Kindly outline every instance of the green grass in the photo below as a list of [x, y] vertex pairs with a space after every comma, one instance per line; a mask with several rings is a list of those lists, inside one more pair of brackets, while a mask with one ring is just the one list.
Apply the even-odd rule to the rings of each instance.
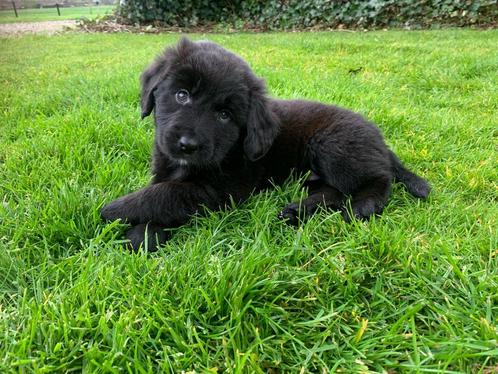
[[16, 17], [13, 9], [5, 10], [0, 10], [0, 24], [4, 23], [25, 22], [51, 21], [58, 20], [71, 20], [85, 17], [86, 18], [91, 19], [108, 14], [112, 13], [115, 7], [113, 6], [100, 5], [98, 6], [70, 7], [61, 7], [60, 10], [61, 15], [59, 16], [56, 8], [28, 9], [18, 9], [18, 17]]
[[498, 31], [447, 30], [422, 32], [316, 33], [212, 35], [193, 36], [212, 39], [242, 55], [267, 82], [272, 95], [287, 98], [306, 98], [345, 106], [365, 114], [380, 125], [389, 144], [409, 167], [430, 180], [434, 189], [429, 201], [417, 201], [397, 185], [382, 217], [346, 225], [338, 214], [321, 212], [299, 229], [290, 228], [275, 218], [280, 209], [303, 194], [296, 182], [255, 196], [238, 208], [194, 220], [178, 230], [160, 252], [131, 254], [121, 250], [122, 224], [103, 225], [97, 212], [104, 203], [147, 184], [153, 126], [150, 119], [140, 122], [138, 77], [143, 68], [167, 44], [175, 42], [179, 35], [93, 35], [71, 34], [0, 39], [0, 197], [0, 372], [181, 372], [335, 372], [436, 372], [487, 373], [498, 364], [498, 206], [497, 201]]

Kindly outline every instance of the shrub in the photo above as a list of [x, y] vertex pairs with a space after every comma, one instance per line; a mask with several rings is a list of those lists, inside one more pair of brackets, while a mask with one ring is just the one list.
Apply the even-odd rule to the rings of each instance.
[[321, 28], [330, 28], [345, 27], [350, 28], [413, 27], [463, 26], [489, 24], [496, 24], [498, 17], [498, 0], [318, 0], [236, 0], [232, 1], [188, 0], [183, 1], [169, 0], [125, 0], [125, 3], [120, 6], [118, 12], [127, 22], [145, 24], [154, 23], [166, 26], [191, 27], [216, 23], [237, 25], [238, 27], [271, 30], [301, 29], [314, 27]]

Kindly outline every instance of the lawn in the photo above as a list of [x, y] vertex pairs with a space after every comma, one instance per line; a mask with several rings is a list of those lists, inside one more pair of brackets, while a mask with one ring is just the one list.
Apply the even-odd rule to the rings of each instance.
[[303, 193], [294, 179], [282, 187], [259, 194], [235, 209], [212, 213], [176, 230], [172, 239], [159, 252], [131, 254], [122, 250], [121, 235], [125, 225], [101, 223], [98, 211], [104, 203], [147, 184], [153, 128], [152, 119], [140, 120], [138, 78], [141, 71], [164, 46], [178, 40], [178, 35], [72, 34], [0, 38], [0, 198], [0, 372], [182, 372], [352, 372], [435, 372], [490, 373], [498, 364], [498, 143], [498, 54], [498, 31], [449, 30], [412, 32], [402, 31], [209, 35], [192, 35], [218, 42], [242, 55], [266, 82], [272, 95], [287, 98], [306, 98], [341, 105], [363, 113], [381, 126], [389, 145], [410, 168], [429, 180], [434, 190], [428, 201], [418, 201], [397, 185], [382, 216], [366, 222], [344, 223], [340, 214], [322, 211], [297, 230], [276, 219], [279, 209]]
[[59, 7], [61, 15], [59, 16], [56, 8], [28, 9], [18, 9], [18, 17], [16, 17], [13, 9], [5, 10], [0, 10], [0, 23], [27, 22], [49, 21], [60, 20], [71, 20], [85, 17], [91, 19], [108, 14], [112, 13], [115, 7], [113, 6], [100, 5], [98, 6], [68, 7]]

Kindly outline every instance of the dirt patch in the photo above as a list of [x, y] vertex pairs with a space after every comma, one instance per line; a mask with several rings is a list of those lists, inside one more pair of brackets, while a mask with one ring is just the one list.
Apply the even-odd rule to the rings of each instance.
[[92, 20], [84, 19], [78, 21], [78, 27], [80, 31], [92, 33], [96, 32], [99, 33], [151, 33], [155, 34], [162, 33], [182, 33], [186, 32], [193, 33], [224, 32], [230, 32], [237, 31], [233, 29], [214, 24], [210, 24], [195, 26], [184, 28], [176, 26], [168, 26], [157, 24], [142, 25], [136, 24], [129, 24], [121, 17], [113, 15]]
[[0, 36], [11, 35], [23, 34], [28, 33], [47, 33], [51, 34], [69, 29], [72, 29], [76, 27], [76, 21], [72, 20], [62, 20], [58, 21], [29, 22], [23, 23], [16, 23], [0, 24]]

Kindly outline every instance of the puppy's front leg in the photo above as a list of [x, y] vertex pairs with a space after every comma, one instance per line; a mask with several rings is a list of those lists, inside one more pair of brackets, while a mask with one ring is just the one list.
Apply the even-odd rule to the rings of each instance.
[[215, 209], [222, 205], [226, 199], [219, 195], [215, 189], [208, 185], [180, 182], [163, 182], [148, 186], [140, 190], [124, 196], [103, 207], [101, 211], [101, 217], [106, 221], [112, 221], [118, 219], [130, 224], [134, 225], [151, 222], [162, 225], [165, 227], [176, 227], [187, 222], [191, 216], [201, 210], [204, 205], [210, 209]]

